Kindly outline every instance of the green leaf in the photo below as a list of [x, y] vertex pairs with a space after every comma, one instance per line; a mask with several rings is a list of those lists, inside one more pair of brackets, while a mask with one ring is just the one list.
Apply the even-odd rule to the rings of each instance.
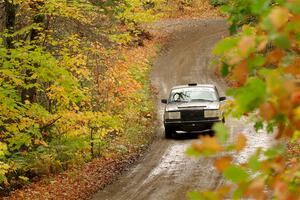
[[267, 125], [266, 129], [267, 131], [267, 133], [273, 133], [274, 131], [274, 127], [277, 125], [273, 122], [269, 122]]
[[228, 140], [229, 136], [229, 129], [228, 127], [223, 124], [225, 123], [216, 123], [215, 125], [214, 123], [213, 130], [214, 131], [216, 132], [216, 135], [220, 142], [221, 141], [223, 143], [224, 143]]
[[241, 28], [243, 28], [243, 35], [250, 36], [252, 36], [255, 30], [254, 28], [248, 25], [245, 25]]
[[193, 191], [192, 192], [188, 192], [187, 195], [188, 198], [192, 200], [203, 200], [204, 199], [200, 194], [199, 192]]
[[249, 168], [253, 170], [254, 171], [260, 170], [259, 169], [261, 166], [261, 162], [259, 160], [260, 151], [258, 151], [258, 152], [250, 157], [248, 161]]
[[233, 116], [238, 117], [239, 117], [248, 112], [250, 112], [254, 110], [266, 99], [267, 93], [266, 85], [263, 80], [262, 80], [257, 77], [253, 77], [248, 79], [247, 83], [243, 87], [236, 89], [231, 89], [227, 90], [227, 95], [229, 96], [233, 96], [236, 100], [236, 107], [234, 111], [233, 112]]
[[[299, 14], [300, 12], [300, 3], [297, 1], [293, 1], [292, 3], [286, 2], [284, 3], [286, 3], [286, 7], [291, 10], [291, 11]], [[298, 5], [295, 5], [296, 4]]]
[[243, 185], [239, 185], [237, 189], [234, 191], [233, 196], [233, 200], [240, 200], [243, 195], [243, 194], [245, 190], [245, 186]]
[[247, 64], [248, 63], [249, 68], [254, 69], [261, 67], [264, 65], [266, 60], [264, 55], [258, 54], [257, 54], [249, 60], [248, 60]]
[[238, 183], [243, 182], [248, 180], [249, 176], [249, 175], [245, 170], [240, 167], [236, 166], [231, 166], [227, 168], [224, 172], [224, 174], [225, 178], [235, 183]]
[[264, 127], [263, 121], [257, 121], [256, 123], [255, 121], [254, 127], [256, 132], [259, 130], [263, 129]]
[[191, 147], [190, 147], [186, 150], [186, 154], [189, 156], [193, 156], [198, 157], [202, 155], [203, 154], [199, 153], [200, 152]]
[[223, 63], [221, 70], [221, 74], [224, 78], [225, 77], [229, 74], [229, 65], [228, 65], [225, 63]]
[[270, 148], [264, 152], [264, 154], [266, 157], [271, 159], [278, 156], [278, 155], [282, 155], [285, 151], [285, 147], [282, 145], [278, 145], [278, 146]]
[[262, 15], [271, 8], [271, 0], [254, 0], [252, 4], [251, 5], [251, 11], [256, 14], [261, 15]]
[[236, 38], [227, 38], [223, 40], [218, 43], [217, 44], [213, 52], [214, 54], [219, 55], [224, 53], [229, 50], [233, 48], [237, 45], [238, 41], [238, 39]]
[[276, 37], [274, 41], [275, 45], [283, 49], [289, 49], [291, 46], [290, 42], [288, 37], [283, 35], [279, 35], [281, 36]]
[[230, 6], [226, 5], [223, 5], [220, 7], [220, 11], [224, 13], [226, 13], [230, 11]]

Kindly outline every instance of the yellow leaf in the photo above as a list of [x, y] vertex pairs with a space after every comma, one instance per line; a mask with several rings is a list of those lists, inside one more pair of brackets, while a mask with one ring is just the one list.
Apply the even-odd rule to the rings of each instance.
[[296, 119], [300, 119], [300, 106], [299, 106], [294, 110], [294, 114]]
[[48, 144], [44, 141], [37, 139], [35, 139], [34, 142], [34, 144], [38, 145], [42, 145], [43, 146], [48, 147]]
[[19, 180], [20, 179], [26, 182], [30, 179], [29, 178], [24, 176], [19, 176]]

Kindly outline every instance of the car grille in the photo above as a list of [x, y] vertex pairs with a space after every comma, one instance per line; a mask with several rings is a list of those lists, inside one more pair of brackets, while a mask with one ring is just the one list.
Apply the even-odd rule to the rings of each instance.
[[181, 120], [184, 121], [196, 121], [204, 119], [204, 110], [182, 110], [180, 111], [181, 113]]

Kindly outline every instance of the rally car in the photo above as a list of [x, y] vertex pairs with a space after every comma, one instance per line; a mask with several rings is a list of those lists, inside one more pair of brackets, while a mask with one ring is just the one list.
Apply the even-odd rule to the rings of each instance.
[[160, 101], [166, 105], [164, 113], [165, 138], [172, 138], [175, 133], [179, 131], [184, 132], [189, 132], [200, 131], [202, 132], [211, 130], [214, 123], [221, 122], [225, 121], [223, 114], [220, 108], [221, 106], [221, 102], [226, 100], [226, 97], [220, 97], [216, 86], [212, 85], [205, 85], [193, 83], [186, 85], [176, 86], [172, 88], [168, 99], [163, 99]]

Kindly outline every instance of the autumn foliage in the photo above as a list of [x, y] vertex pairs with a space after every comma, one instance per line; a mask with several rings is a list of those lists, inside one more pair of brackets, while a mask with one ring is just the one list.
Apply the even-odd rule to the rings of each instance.
[[[157, 11], [163, 1], [146, 2], [134, 0], [114, 1], [110, 0], [106, 1], [28, 0], [6, 0], [1, 2], [0, 73], [0, 189], [1, 195], [41, 177], [78, 166], [96, 157], [103, 156], [114, 151], [129, 151], [140, 146], [148, 141], [152, 126], [154, 109], [150, 84], [148, 76], [151, 56], [155, 54], [155, 47], [148, 40], [152, 37], [139, 26], [143, 22], [148, 22], [158, 18]], [[149, 133], [144, 132], [147, 126]], [[141, 46], [149, 47], [141, 50]]]
[[223, 6], [220, 8], [228, 15], [231, 31], [235, 34], [220, 41], [215, 47], [214, 53], [220, 57], [221, 72], [225, 77], [229, 77], [237, 83], [235, 88], [228, 89], [227, 95], [234, 97], [233, 102], [228, 103], [227, 110], [233, 117], [240, 118], [245, 115], [253, 120], [255, 129], [266, 131], [273, 135], [278, 141], [276, 145], [266, 150], [260, 149], [250, 156], [247, 162], [242, 164], [235, 163], [232, 154], [242, 151], [247, 146], [247, 139], [243, 134], [235, 133], [236, 137], [234, 143], [228, 143], [229, 131], [223, 124], [215, 125], [216, 138], [203, 138], [187, 151], [191, 154], [209, 156], [227, 152], [215, 159], [215, 167], [230, 182], [214, 191], [191, 192], [188, 196], [192, 199], [239, 199], [243, 198], [264, 199], [285, 199], [294, 200], [299, 199], [300, 189], [299, 175], [300, 169], [299, 151], [300, 135], [300, 102], [299, 98], [300, 86], [299, 44], [300, 28], [300, 2], [296, 0], [276, 1], [264, 1], [260, 0], [250, 1], [231, 0], [222, 2]]

